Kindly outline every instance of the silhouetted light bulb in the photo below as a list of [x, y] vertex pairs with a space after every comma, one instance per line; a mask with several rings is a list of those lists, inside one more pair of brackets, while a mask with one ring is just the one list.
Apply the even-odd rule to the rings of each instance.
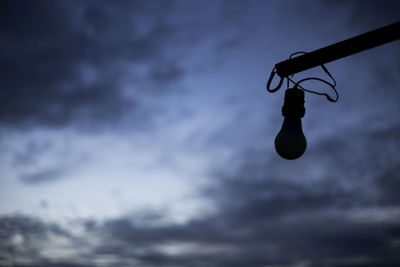
[[304, 91], [295, 88], [291, 88], [286, 90], [284, 104], [282, 108], [282, 115], [285, 117], [283, 123], [282, 127], [275, 139], [275, 148], [278, 154], [282, 157], [286, 159], [291, 160], [299, 158], [305, 151], [307, 146], [307, 142], [305, 137], [303, 133], [301, 119], [305, 115], [304, 100]]

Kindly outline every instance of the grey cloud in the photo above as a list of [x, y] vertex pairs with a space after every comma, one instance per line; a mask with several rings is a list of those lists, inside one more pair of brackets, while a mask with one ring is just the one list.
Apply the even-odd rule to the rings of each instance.
[[[37, 264], [30, 265], [27, 266], [33, 267], [40, 267], [44, 266], [53, 267], [93, 267], [97, 265], [93, 265], [81, 264], [77, 263], [63, 262], [61, 261], [56, 263], [47, 261], [41, 261], [41, 262]], [[19, 267], [23, 267], [28, 265], [25, 264], [15, 264], [12, 266]]]
[[42, 242], [48, 239], [50, 234], [54, 234], [58, 236], [69, 237], [69, 233], [60, 227], [54, 224], [47, 224], [37, 219], [28, 216], [18, 215], [0, 216], [0, 264], [6, 266], [14, 264], [18, 265], [18, 260], [28, 259], [29, 262], [35, 265], [41, 261], [39, 242]]
[[[103, 223], [92, 220], [83, 223], [86, 232], [78, 240], [63, 232], [68, 231], [28, 217], [3, 217], [0, 221], [2, 252], [3, 261], [10, 262], [14, 256], [28, 256], [31, 260], [30, 266], [96, 266], [96, 260], [103, 257], [110, 259], [109, 266], [139, 265], [144, 266], [242, 267], [271, 265], [278, 266], [323, 266], [327, 267], [352, 266], [399, 266], [400, 262], [398, 241], [400, 237], [399, 217], [393, 211], [399, 208], [399, 199], [397, 194], [399, 165], [398, 156], [400, 149], [400, 127], [387, 124], [381, 129], [368, 128], [369, 122], [364, 122], [350, 130], [335, 132], [330, 136], [323, 137], [313, 144], [302, 158], [289, 164], [274, 157], [274, 151], [259, 148], [255, 151], [240, 147], [237, 151], [236, 163], [225, 166], [210, 176], [211, 186], [204, 189], [204, 197], [214, 202], [216, 213], [205, 214], [184, 224], [154, 224], [154, 221], [162, 221], [162, 212], [143, 216], [138, 222], [127, 216], [107, 221]], [[35, 244], [46, 237], [49, 232], [65, 236], [80, 248], [85, 244], [88, 250], [84, 253], [77, 253], [77, 259], [47, 259], [40, 256]], [[177, 69], [159, 66], [148, 73], [159, 81], [179, 79], [184, 74]], [[91, 34], [99, 35], [111, 25], [103, 23], [104, 10], [92, 11], [88, 19], [92, 27]], [[11, 239], [18, 232], [31, 241], [25, 244], [27, 250], [18, 250]], [[71, 100], [78, 107], [88, 102], [85, 97], [76, 99], [71, 96]], [[180, 249], [170, 252], [159, 248], [171, 245], [181, 245]], [[223, 138], [238, 128], [234, 124], [218, 138]], [[98, 56], [98, 64], [102, 64], [101, 52], [85, 51]], [[81, 241], [94, 236], [98, 239], [92, 243]], [[46, 178], [45, 172], [32, 178]], [[147, 60], [134, 54], [134, 60]], [[380, 217], [386, 208], [388, 218]], [[151, 4], [144, 10], [154, 10]], [[98, 100], [108, 95], [100, 93]], [[241, 9], [233, 8], [232, 14]], [[106, 48], [108, 40], [102, 40]], [[85, 263], [80, 263], [79, 259], [85, 259]], [[145, 50], [147, 45], [138, 46]]]
[[[321, 218], [309, 217], [300, 217], [292, 222], [287, 222], [266, 218], [263, 223], [256, 224], [243, 222], [242, 227], [230, 225], [229, 221], [233, 217], [223, 216], [208, 217], [201, 222], [192, 222], [183, 226], [173, 226], [147, 229], [143, 227], [138, 230], [127, 221], [109, 222], [108, 227], [99, 229], [104, 232], [107, 228], [108, 240], [113, 240], [97, 248], [96, 254], [119, 255], [119, 258], [125, 259], [130, 258], [138, 260], [142, 265], [157, 266], [220, 266], [261, 266], [272, 264], [279, 266], [294, 266], [302, 262], [323, 266], [340, 266], [333, 263], [328, 265], [329, 259], [335, 259], [343, 262], [350, 258], [366, 258], [365, 263], [356, 266], [367, 266], [374, 263], [379, 263], [383, 266], [390, 266], [399, 262], [395, 249], [390, 248], [390, 242], [397, 238], [393, 233], [397, 228], [391, 225], [379, 224], [369, 224], [345, 222], [339, 218], [329, 217]], [[197, 249], [173, 255], [157, 250], [157, 245], [180, 244], [184, 246], [197, 245]], [[110, 225], [114, 230], [110, 231]], [[206, 248], [212, 248], [211, 252]]]
[[[135, 111], [137, 99], [130, 99], [123, 93], [120, 82], [123, 77], [125, 63], [144, 64], [150, 68], [157, 63], [162, 54], [171, 30], [162, 20], [163, 14], [172, 5], [165, 1], [155, 4], [146, 4], [142, 1], [118, 1], [112, 5], [101, 2], [75, 1], [63, 2], [41, 1], [34, 3], [27, 1], [2, 1], [1, 22], [2, 33], [1, 37], [3, 41], [0, 48], [2, 84], [0, 119], [3, 125], [34, 125], [38, 123], [55, 126], [64, 125], [72, 121], [103, 121], [107, 122], [118, 120], [127, 110]], [[157, 76], [151, 77], [166, 82], [165, 76]], [[149, 27], [148, 32], [140, 33], [141, 28]], [[169, 75], [168, 81], [181, 77]]]
[[[264, 266], [269, 264], [279, 266], [325, 266], [329, 267], [348, 266], [397, 266], [400, 262], [398, 247], [395, 242], [399, 237], [398, 215], [391, 212], [398, 209], [398, 198], [396, 193], [399, 143], [399, 126], [389, 126], [386, 128], [362, 133], [358, 131], [344, 133], [323, 139], [309, 151], [306, 159], [293, 164], [289, 169], [284, 162], [274, 160], [269, 151], [242, 154], [242, 163], [236, 171], [218, 172], [214, 183], [204, 191], [207, 198], [214, 200], [218, 212], [194, 219], [183, 225], [160, 225], [151, 227], [137, 224], [128, 216], [106, 222], [89, 229], [110, 242], [100, 245], [93, 250], [95, 255], [118, 254], [120, 258], [138, 260], [142, 265], [155, 266]], [[180, 253], [170, 254], [157, 247], [178, 244], [185, 246], [195, 244], [196, 248]], [[389, 207], [387, 218], [380, 218], [380, 213]]]
[[[126, 125], [140, 129], [152, 129], [152, 117], [169, 113], [173, 105], [162, 100], [167, 94], [181, 89], [179, 82], [191, 68], [183, 63], [188, 52], [192, 53], [206, 36], [213, 42], [222, 42], [225, 38], [218, 35], [227, 28], [215, 23], [222, 17], [214, 15], [210, 23], [206, 13], [198, 17], [194, 8], [185, 17], [180, 9], [183, 4], [177, 1], [160, 1], [152, 3], [145, 1], [116, 1], [111, 4], [105, 1], [50, 1], [42, 0], [35, 3], [28, 1], [3, 1], [0, 13], [0, 38], [3, 40], [0, 45], [0, 74], [2, 78], [0, 93], [0, 125], [6, 144], [13, 131], [8, 132], [7, 128], [22, 130], [28, 130], [32, 127], [58, 127], [72, 125], [80, 129], [94, 132], [103, 126], [116, 125], [122, 128]], [[32, 184], [58, 179], [71, 166], [49, 166], [33, 170], [36, 163], [49, 154], [44, 152], [51, 150], [50, 144], [44, 144], [39, 147], [32, 147], [28, 146], [22, 149], [10, 147], [8, 153], [12, 158], [13, 167], [24, 170], [20, 181]], [[215, 9], [219, 13], [218, 4], [210, 5], [201, 4], [207, 10]], [[155, 101], [146, 101], [153, 97]], [[168, 21], [172, 17], [175, 22]]]
[[54, 181], [60, 179], [65, 174], [65, 170], [62, 168], [49, 168], [51, 169], [46, 169], [41, 171], [37, 171], [37, 172], [24, 175], [21, 176], [21, 181], [27, 184], [31, 184], [34, 185], [43, 183], [49, 181]]
[[383, 205], [396, 206], [400, 205], [400, 196], [398, 192], [398, 188], [400, 188], [400, 161], [394, 163], [394, 165], [390, 167], [382, 173], [382, 175], [376, 179], [377, 187], [380, 191], [379, 203]]
[[333, 5], [342, 4], [345, 2], [351, 7], [351, 12], [349, 17], [350, 21], [353, 25], [365, 25], [374, 21], [382, 23], [382, 25], [395, 22], [394, 18], [399, 18], [397, 10], [399, 10], [400, 5], [398, 1], [392, 0], [386, 0], [378, 2], [371, 0], [364, 1], [358, 0], [353, 1], [330, 1]]
[[[37, 185], [52, 181], [57, 181], [72, 171], [71, 166], [77, 167], [87, 160], [88, 156], [84, 152], [77, 154], [71, 153], [70, 146], [66, 144], [61, 146], [56, 143], [54, 137], [50, 137], [43, 133], [43, 139], [40, 132], [30, 136], [17, 134], [9, 132], [11, 142], [7, 142], [6, 140], [2, 140], [1, 145], [3, 153], [3, 160], [8, 163], [6, 167], [13, 169], [20, 181], [27, 185]], [[16, 142], [20, 143], [18, 146], [12, 145]], [[56, 132], [56, 137], [60, 132]]]
[[[145, 112], [150, 107], [142, 107], [140, 99], [143, 92], [151, 94], [168, 91], [171, 83], [179, 81], [188, 69], [181, 66], [185, 54], [197, 48], [197, 42], [207, 36], [213, 42], [221, 42], [226, 37], [219, 37], [218, 33], [224, 31], [226, 27], [212, 27], [205, 17], [190, 19], [188, 23], [180, 22], [180, 8], [183, 4], [176, 1], [160, 1], [152, 3], [145, 1], [115, 1], [112, 5], [105, 1], [60, 1], [56, 2], [43, 0], [36, 3], [25, 1], [2, 1], [0, 26], [2, 42], [0, 46], [0, 72], [3, 78], [0, 101], [0, 121], [2, 125], [15, 126], [33, 126], [39, 124], [50, 126], [61, 126], [73, 122], [85, 124], [92, 122], [116, 122], [128, 111], [134, 113], [142, 108]], [[134, 118], [139, 122], [150, 118], [141, 115]], [[130, 80], [129, 90], [121, 83]], [[173, 17], [177, 22], [168, 21]], [[189, 12], [188, 17], [194, 15]]]
[[183, 70], [177, 66], [172, 65], [174, 64], [168, 63], [166, 63], [161, 65], [161, 64], [153, 69], [150, 74], [150, 79], [155, 81], [164, 82], [178, 79], [182, 77], [183, 75]]
[[[49, 150], [49, 148], [52, 148], [54, 144], [51, 141], [47, 140], [35, 140], [27, 143], [23, 148], [24, 149], [14, 150], [14, 152], [12, 158], [12, 165], [15, 167], [25, 166], [29, 166], [37, 163], [39, 158]], [[8, 152], [10, 151], [5, 150]]]
[[[397, 182], [396, 168], [389, 167], [397, 162], [396, 154], [398, 150], [398, 126], [362, 135], [358, 132], [353, 133], [358, 139], [348, 133], [326, 139], [310, 152], [310, 157], [299, 165], [297, 170], [284, 169], [284, 165], [272, 161], [268, 151], [264, 156], [258, 152], [243, 155], [244, 163], [234, 175], [219, 176], [218, 182], [205, 192], [208, 197], [215, 200], [218, 212], [182, 225], [163, 226], [152, 228], [138, 227], [128, 218], [123, 218], [109, 222], [98, 229], [109, 239], [113, 238], [113, 245], [105, 245], [98, 248], [101, 253], [121, 253], [122, 257], [132, 257], [141, 261], [143, 265], [162, 266], [167, 263], [176, 266], [261, 266], [272, 264], [279, 266], [295, 266], [302, 263], [308, 266], [395, 266], [400, 263], [398, 248], [394, 244], [399, 236], [399, 225], [395, 223], [396, 219], [377, 221], [373, 219], [383, 204], [390, 207], [398, 207], [394, 186]], [[156, 245], [170, 243], [194, 243], [200, 247], [230, 248], [225, 251], [203, 255], [200, 251], [174, 255], [169, 255], [151, 248]], [[313, 181], [313, 166], [329, 170], [317, 182]], [[357, 219], [357, 214], [370, 208], [377, 208], [366, 218]], [[149, 248], [142, 254], [131, 253], [141, 247]], [[360, 150], [356, 157], [349, 157], [349, 152]], [[388, 146], [393, 147], [393, 152], [385, 153]], [[366, 168], [360, 172], [351, 171], [358, 168]], [[326, 155], [327, 159], [321, 158], [321, 154]], [[374, 173], [369, 179], [367, 173]]]
[[[82, 63], [100, 59], [101, 52], [108, 56], [107, 49], [99, 50], [98, 40], [89, 39], [81, 29], [74, 28], [71, 22], [74, 18], [70, 16], [72, 10], [63, 10], [64, 6], [53, 2], [42, 2], [38, 3], [22, 2], [4, 2], [2, 28], [8, 30], [1, 38], [7, 41], [2, 46], [2, 64], [1, 68], [2, 76], [6, 78], [3, 82], [2, 88], [1, 120], [3, 124], [24, 123], [33, 123], [37, 120], [46, 124], [54, 125], [63, 124], [71, 120], [71, 117], [85, 115], [81, 109], [87, 109], [89, 112], [111, 114], [119, 108], [120, 104], [127, 102], [116, 90], [113, 83], [103, 84], [105, 81], [89, 86], [81, 85], [79, 79], [79, 69]], [[109, 113], [103, 112], [109, 109]]]
[[[274, 160], [269, 151], [242, 154], [243, 164], [233, 175], [222, 176], [205, 194], [218, 202], [218, 216], [208, 219], [212, 223], [225, 222], [224, 232], [233, 229], [246, 233], [241, 236], [241, 248], [272, 246], [278, 256], [276, 260], [283, 266], [282, 255], [292, 264], [304, 262], [312, 266], [386, 266], [394, 266], [399, 263], [398, 250], [393, 243], [398, 237], [398, 215], [392, 214], [390, 220], [374, 221], [381, 216], [377, 213], [386, 206], [398, 210], [398, 198], [396, 193], [399, 143], [399, 126], [390, 126], [384, 129], [374, 131], [345, 133], [327, 138], [308, 151], [303, 160], [290, 164], [290, 170], [286, 164]], [[356, 219], [359, 214], [374, 208], [366, 218]], [[261, 257], [266, 264], [271, 257], [261, 254], [254, 257]], [[363, 262], [350, 261], [356, 258], [365, 258]], [[234, 239], [227, 241], [234, 244]], [[291, 251], [289, 255], [284, 251]], [[323, 173], [318, 172], [319, 168]]]

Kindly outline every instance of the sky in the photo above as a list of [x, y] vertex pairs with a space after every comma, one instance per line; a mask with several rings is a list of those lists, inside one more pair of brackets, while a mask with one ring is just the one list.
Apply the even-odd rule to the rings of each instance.
[[[86, 0], [28, 1], [19, 0], [0, 2], [0, 266], [101, 267], [115, 266], [166, 267], [333, 267], [400, 266], [400, 120], [400, 41], [394, 42], [326, 64], [336, 81], [340, 101], [332, 104], [323, 97], [306, 93], [303, 129], [308, 145], [303, 157], [293, 161], [284, 160], [276, 154], [273, 142], [282, 125], [281, 109], [285, 87], [273, 94], [266, 92], [265, 85], [273, 66], [297, 51], [311, 51], [400, 20], [400, 1], [287, 0], [256, 1], [220, 0], [216, 1], [172, 0], [90, 1]], [[295, 75], [294, 79], [313, 76], [329, 79], [322, 70], [316, 68]], [[332, 94], [329, 88], [317, 82], [303, 83], [306, 88]]]

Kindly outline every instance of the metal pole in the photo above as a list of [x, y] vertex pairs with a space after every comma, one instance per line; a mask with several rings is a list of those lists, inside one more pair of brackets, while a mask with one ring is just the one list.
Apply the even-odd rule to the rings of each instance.
[[288, 60], [283, 61], [275, 65], [277, 74], [282, 78], [287, 77], [290, 75], [318, 66], [359, 52], [399, 39], [400, 39], [400, 21], [390, 25], [368, 32], [346, 40], [333, 44], [311, 52]]

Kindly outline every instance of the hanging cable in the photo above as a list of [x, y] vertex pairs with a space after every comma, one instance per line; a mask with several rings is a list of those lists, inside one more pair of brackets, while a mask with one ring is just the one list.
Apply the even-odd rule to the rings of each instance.
[[[270, 87], [272, 81], [276, 73], [276, 68], [274, 67], [272, 71], [269, 79], [267, 83], [266, 88], [268, 91], [272, 93], [278, 91], [282, 85], [284, 78], [288, 79], [287, 80], [287, 88], [289, 88], [291, 81], [294, 85], [294, 88], [297, 88], [302, 90], [305, 92], [312, 93], [318, 95], [325, 96], [329, 102], [337, 102], [339, 95], [335, 87], [336, 87], [336, 81], [328, 70], [324, 65], [320, 65], [324, 72], [329, 76], [333, 83], [329, 82], [328, 81], [321, 78], [315, 77], [310, 77], [302, 79], [299, 81], [295, 81], [289, 77], [281, 77], [281, 79], [276, 87], [272, 89]], [[335, 94], [335, 98], [332, 98], [329, 94], [325, 93], [322, 93], [315, 91], [307, 89], [300, 85], [300, 83], [310, 80], [314, 80], [327, 84], [333, 90]], [[298, 55], [302, 55], [307, 53], [308, 52], [306, 52], [300, 51], [293, 53], [289, 56], [289, 60]], [[290, 76], [293, 78], [294, 74]]]

